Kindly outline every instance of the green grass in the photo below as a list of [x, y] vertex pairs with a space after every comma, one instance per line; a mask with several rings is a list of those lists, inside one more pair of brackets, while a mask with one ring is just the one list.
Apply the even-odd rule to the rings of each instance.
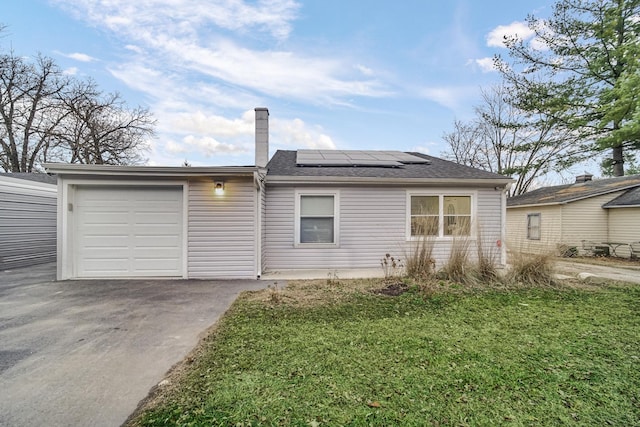
[[594, 291], [543, 289], [455, 293], [446, 291], [425, 296], [414, 289], [398, 297], [378, 296], [364, 292], [348, 295], [340, 302], [307, 306], [246, 298], [238, 299], [217, 330], [203, 343], [194, 361], [167, 393], [163, 394], [134, 421], [135, 425], [228, 426], [270, 425], [386, 426], [545, 425], [640, 425], [640, 287], [612, 287]]

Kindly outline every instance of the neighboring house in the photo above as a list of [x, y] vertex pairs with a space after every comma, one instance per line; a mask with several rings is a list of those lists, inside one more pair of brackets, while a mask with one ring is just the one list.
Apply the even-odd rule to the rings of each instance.
[[[583, 175], [576, 178], [576, 183], [542, 188], [508, 199], [507, 204], [507, 243], [510, 249], [528, 252], [547, 252], [569, 247], [575, 247], [583, 254], [583, 240], [598, 243], [610, 242], [627, 244], [640, 241], [640, 175], [593, 180], [591, 175]], [[617, 249], [617, 255], [630, 256], [629, 247], [625, 245]]]
[[267, 272], [290, 270], [380, 269], [380, 260], [388, 253], [402, 257], [416, 237], [411, 224], [425, 216], [436, 224], [434, 258], [439, 265], [445, 261], [456, 234], [466, 236], [474, 247], [479, 234], [485, 248], [495, 254], [497, 262], [504, 263], [503, 241], [506, 210], [506, 189], [511, 182], [509, 178], [417, 153], [370, 151], [330, 151], [316, 150], [278, 151], [268, 163], [268, 110], [259, 107], [256, 111], [256, 166], [218, 167], [133, 167], [48, 164], [47, 169], [58, 174], [60, 182], [58, 242], [58, 279], [112, 277], [253, 278]]
[[55, 177], [44, 174], [24, 173], [0, 173], [0, 271], [56, 261], [56, 204], [57, 190]]

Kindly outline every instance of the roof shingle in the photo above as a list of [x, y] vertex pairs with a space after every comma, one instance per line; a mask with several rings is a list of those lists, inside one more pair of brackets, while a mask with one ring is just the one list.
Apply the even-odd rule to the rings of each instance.
[[429, 161], [428, 163], [416, 164], [404, 164], [400, 167], [368, 166], [297, 166], [296, 161], [296, 151], [290, 150], [278, 150], [267, 165], [269, 176], [306, 177], [342, 177], [404, 179], [420, 178], [425, 179], [453, 179], [494, 180], [499, 179], [506, 180], [510, 178], [501, 175], [462, 165], [435, 157], [413, 152], [407, 153]]
[[640, 187], [640, 175], [629, 175], [629, 176], [601, 179], [591, 181], [540, 188], [518, 196], [512, 197], [507, 200], [507, 207], [512, 207], [530, 205], [560, 204], [582, 199], [601, 195], [622, 190]]
[[640, 206], [640, 186], [636, 187], [636, 188], [629, 190], [623, 194], [603, 205], [604, 208], [617, 207], [625, 207]]

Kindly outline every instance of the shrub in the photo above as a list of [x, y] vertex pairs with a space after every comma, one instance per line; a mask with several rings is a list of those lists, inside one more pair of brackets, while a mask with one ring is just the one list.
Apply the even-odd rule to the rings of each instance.
[[519, 252], [514, 252], [510, 254], [510, 269], [508, 276], [510, 281], [528, 285], [541, 286], [549, 286], [554, 284], [554, 275], [553, 254], [549, 253], [534, 254]]
[[408, 277], [417, 280], [423, 280], [431, 278], [435, 273], [435, 261], [433, 258], [433, 252], [435, 241], [438, 231], [438, 226], [437, 221], [434, 221], [429, 218], [424, 218], [412, 224], [412, 228], [416, 237], [409, 245], [408, 252], [405, 253], [406, 271]]
[[396, 258], [387, 253], [380, 261], [385, 277], [385, 281], [392, 281], [397, 279], [401, 277], [403, 270], [404, 266], [400, 258]]
[[466, 236], [454, 236], [451, 245], [449, 257], [442, 269], [443, 275], [452, 281], [464, 284], [470, 284], [475, 281], [475, 276], [473, 267], [469, 260], [469, 251], [470, 239]]
[[477, 252], [477, 258], [476, 271], [479, 280], [485, 283], [488, 282], [497, 282], [501, 280], [497, 270], [496, 261], [500, 250], [495, 247], [491, 247], [487, 248], [484, 243], [483, 237], [479, 226], [478, 228], [478, 234], [476, 242]]

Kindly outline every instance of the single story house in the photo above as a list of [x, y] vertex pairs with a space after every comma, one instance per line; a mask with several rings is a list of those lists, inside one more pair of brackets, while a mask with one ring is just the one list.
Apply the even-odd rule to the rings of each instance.
[[[640, 241], [640, 175], [633, 175], [604, 179], [593, 180], [591, 175], [586, 174], [576, 178], [575, 183], [541, 188], [521, 195], [509, 198], [507, 202], [507, 243], [511, 249], [527, 252], [546, 252], [564, 248], [574, 247], [583, 255], [588, 248], [589, 242], [597, 244], [612, 243], [609, 247], [611, 251], [615, 249], [618, 256], [630, 256], [630, 243]], [[583, 240], [587, 241], [587, 249], [583, 244]]]
[[0, 178], [0, 271], [56, 261], [56, 201], [57, 195], [56, 178], [46, 174], [26, 173], [1, 173]]
[[433, 232], [435, 262], [444, 263], [455, 239], [461, 235], [475, 242], [480, 237], [484, 247], [494, 252], [498, 263], [506, 263], [501, 242], [505, 239], [506, 192], [512, 179], [422, 154], [394, 151], [278, 150], [269, 162], [268, 109], [256, 108], [256, 166], [170, 167], [47, 164], [47, 170], [58, 174], [58, 279], [116, 277], [255, 278], [267, 273], [285, 271], [353, 269], [381, 269], [380, 262], [387, 252], [401, 258], [416, 240], [416, 222], [427, 217], [436, 226]]

